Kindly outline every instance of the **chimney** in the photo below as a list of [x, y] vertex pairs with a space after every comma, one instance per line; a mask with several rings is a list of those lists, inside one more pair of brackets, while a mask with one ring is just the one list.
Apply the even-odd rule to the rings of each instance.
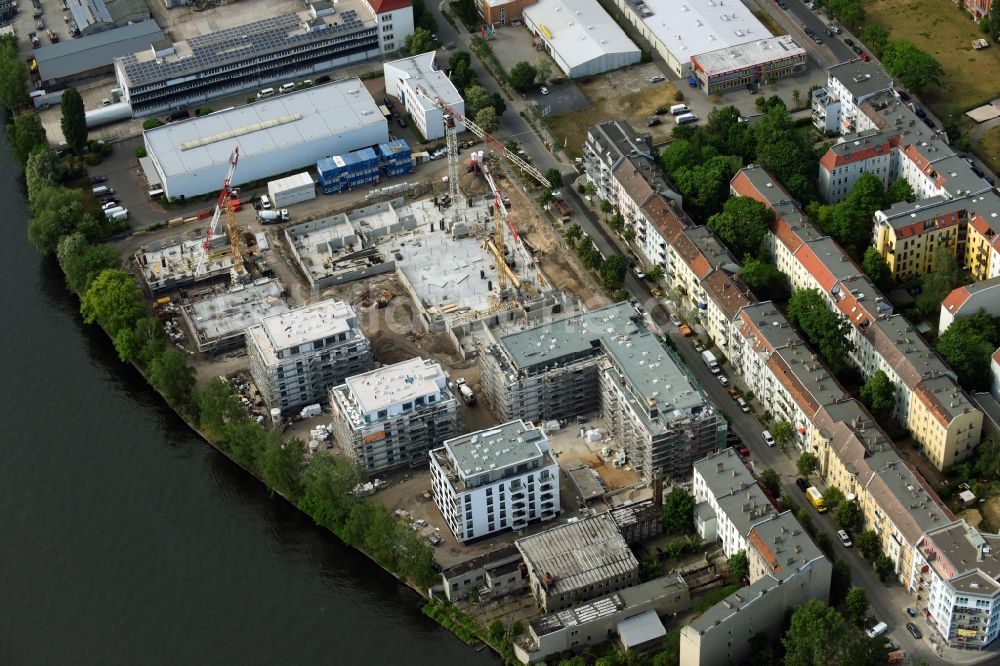
[[654, 473], [652, 486], [654, 503], [658, 510], [658, 511], [662, 510], [663, 502], [663, 492], [662, 469], [657, 469]]

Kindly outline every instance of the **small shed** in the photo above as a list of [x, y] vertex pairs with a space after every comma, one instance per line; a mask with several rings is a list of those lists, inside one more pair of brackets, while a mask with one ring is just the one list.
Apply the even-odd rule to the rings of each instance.
[[665, 635], [666, 631], [655, 610], [650, 608], [644, 612], [620, 622], [617, 628], [619, 639], [624, 649], [640, 652], [659, 647]]

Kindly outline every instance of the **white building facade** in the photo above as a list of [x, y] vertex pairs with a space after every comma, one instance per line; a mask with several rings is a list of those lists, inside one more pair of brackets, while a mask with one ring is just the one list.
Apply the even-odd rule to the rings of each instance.
[[330, 390], [330, 401], [334, 418], [333, 439], [344, 453], [370, 473], [405, 467], [424, 466], [430, 448], [458, 433], [460, 422], [456, 400], [449, 390], [447, 376], [439, 364], [425, 359], [416, 358], [347, 378], [345, 383]]
[[462, 543], [507, 530], [521, 530], [529, 524], [554, 519], [560, 513], [559, 468], [549, 449], [549, 443], [543, 432], [532, 424], [517, 419], [490, 429], [467, 434], [445, 441], [443, 446], [430, 452], [431, 483], [434, 500], [454, 535]]
[[[432, 51], [411, 57], [384, 63], [383, 68], [386, 93], [399, 100], [423, 136], [428, 140], [439, 139], [445, 137], [444, 124], [444, 112], [432, 100], [440, 100], [463, 118], [465, 113], [464, 100], [446, 75], [437, 68], [435, 57], [436, 52]], [[464, 124], [456, 119], [456, 128], [458, 132], [464, 131]]]
[[361, 329], [355, 313], [347, 303], [335, 300], [328, 300], [297, 308], [286, 313], [269, 316], [247, 329], [246, 339], [251, 377], [270, 408], [286, 409], [324, 401], [329, 387], [342, 382], [345, 378], [368, 370], [371, 365], [371, 348]]

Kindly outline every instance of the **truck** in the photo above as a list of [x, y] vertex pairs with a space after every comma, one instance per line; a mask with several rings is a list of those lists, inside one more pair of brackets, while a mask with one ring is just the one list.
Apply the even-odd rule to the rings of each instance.
[[557, 198], [552, 202], [555, 208], [562, 220], [568, 220], [571, 216], [571, 209], [568, 205], [565, 200], [561, 198]]
[[819, 513], [825, 513], [827, 510], [822, 494], [815, 486], [809, 486], [806, 491], [806, 496], [809, 501]]
[[716, 358], [712, 351], [706, 350], [701, 353], [704, 364], [708, 367], [712, 374], [717, 375], [721, 372]]
[[465, 378], [458, 378], [454, 383], [450, 384], [453, 389], [457, 389], [459, 394], [467, 405], [473, 405], [476, 400], [475, 394], [467, 384]]
[[279, 210], [263, 210], [257, 212], [257, 220], [263, 224], [274, 224], [290, 220], [289, 219], [289, 214], [287, 209], [283, 209]]

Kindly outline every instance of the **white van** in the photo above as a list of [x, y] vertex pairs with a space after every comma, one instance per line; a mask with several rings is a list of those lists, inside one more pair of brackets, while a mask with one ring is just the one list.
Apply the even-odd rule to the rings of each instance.
[[148, 190], [148, 195], [151, 200], [154, 200], [164, 196], [165, 192], [162, 188], [156, 188]]
[[295, 90], [295, 83], [287, 83], [280, 86], [279, 91], [280, 94], [284, 94]]
[[697, 116], [691, 113], [684, 113], [676, 117], [676, 122], [678, 125], [685, 124], [693, 123], [698, 120]]
[[669, 111], [671, 115], [677, 116], [683, 114], [689, 113], [691, 109], [684, 104], [675, 104], [670, 107]]
[[258, 100], [274, 96], [275, 92], [273, 88], [266, 88], [258, 92], [256, 97]]
[[876, 638], [884, 634], [887, 630], [887, 624], [883, 622], [880, 622], [870, 629], [866, 631], [867, 635], [871, 638]]
[[114, 194], [114, 190], [110, 187], [102, 185], [102, 186], [95, 187], [91, 190], [94, 196], [103, 196], [107, 195]]

